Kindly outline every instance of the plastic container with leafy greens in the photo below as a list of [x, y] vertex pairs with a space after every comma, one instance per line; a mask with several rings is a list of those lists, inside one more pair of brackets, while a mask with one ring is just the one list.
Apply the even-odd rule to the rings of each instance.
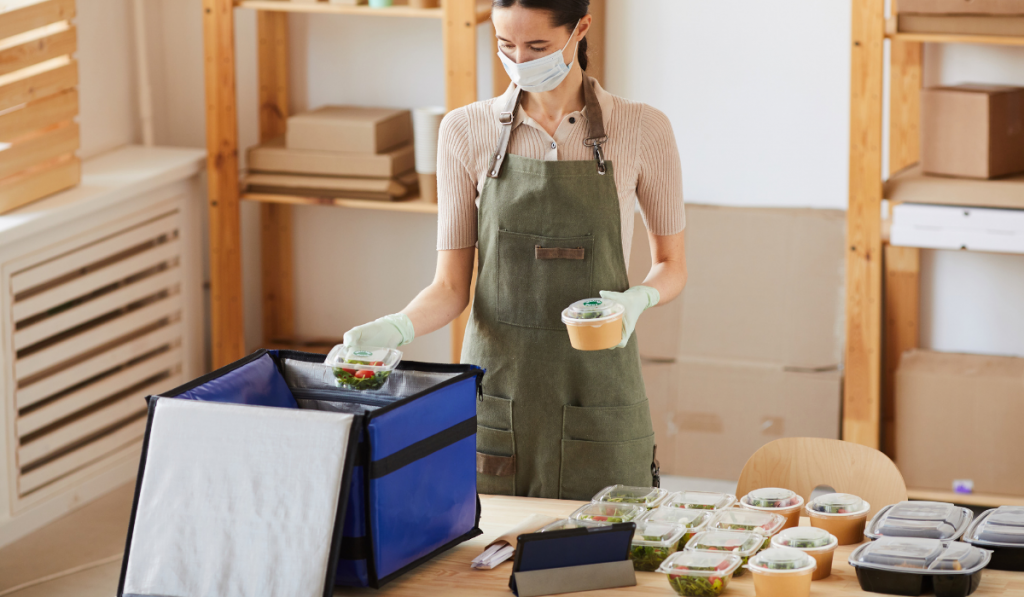
[[643, 516], [643, 520], [648, 521], [682, 525], [686, 532], [680, 539], [678, 549], [683, 550], [686, 544], [695, 534], [704, 530], [714, 515], [713, 511], [667, 507], [663, 506], [653, 509]]
[[631, 546], [630, 555], [635, 570], [642, 571], [654, 571], [673, 553], [677, 551], [679, 540], [685, 533], [684, 526], [644, 520], [636, 522], [636, 529]]
[[402, 353], [396, 349], [373, 347], [351, 347], [340, 344], [333, 347], [325, 359], [325, 364], [332, 368], [337, 386], [354, 390], [376, 390], [381, 388], [402, 359]]
[[[742, 564], [746, 564], [749, 558], [759, 550], [763, 544], [764, 536], [758, 533], [746, 531], [716, 530], [706, 530], [695, 535], [686, 545], [686, 550], [691, 551], [714, 552], [726, 552], [735, 554], [742, 559]], [[734, 575], [738, 577], [743, 575], [745, 568], [741, 567], [736, 570]]]
[[680, 508], [710, 510], [719, 510], [731, 507], [736, 501], [735, 496], [728, 494], [713, 492], [691, 491], [681, 491], [668, 495], [663, 503], [664, 506]]
[[768, 547], [771, 537], [781, 530], [786, 520], [783, 516], [769, 512], [732, 508], [717, 511], [709, 525], [710, 529], [738, 530], [755, 532], [761, 534], [764, 538], [763, 547]]
[[637, 487], [622, 485], [614, 485], [605, 488], [592, 498], [592, 502], [623, 503], [638, 504], [650, 509], [657, 507], [668, 493], [665, 489], [650, 487]]
[[736, 571], [741, 570], [742, 559], [734, 554], [709, 552], [685, 551], [673, 554], [659, 567], [657, 571], [668, 575], [669, 585], [682, 597], [717, 597], [724, 592]]
[[569, 518], [583, 526], [608, 525], [618, 523], [634, 521], [647, 511], [644, 507], [636, 504], [593, 502], [582, 506], [572, 513]]

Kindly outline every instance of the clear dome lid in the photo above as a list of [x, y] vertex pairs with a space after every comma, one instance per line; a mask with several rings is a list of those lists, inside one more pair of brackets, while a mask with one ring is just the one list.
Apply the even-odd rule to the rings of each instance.
[[642, 520], [636, 523], [636, 529], [632, 543], [635, 545], [642, 545], [658, 547], [672, 547], [676, 545], [686, 532], [685, 528], [679, 525], [647, 520]]
[[986, 546], [1024, 548], [1024, 506], [1001, 506], [995, 509], [987, 510], [978, 517], [967, 531], [964, 537], [964, 541]]
[[334, 346], [325, 359], [325, 364], [331, 367], [358, 370], [366, 370], [375, 372], [382, 371], [392, 371], [397, 367], [402, 358], [402, 352], [391, 348], [377, 347], [347, 346], [343, 344]]
[[866, 529], [865, 535], [871, 538], [883, 536], [915, 537], [952, 540], [960, 537], [973, 519], [973, 512], [969, 509], [958, 507], [950, 503], [922, 501], [906, 501], [883, 508], [877, 513]]
[[610, 299], [598, 298], [588, 298], [576, 302], [571, 305], [562, 312], [562, 316], [563, 322], [574, 321], [584, 321], [593, 322], [593, 320], [607, 320], [622, 315], [625, 309], [621, 303]]
[[711, 528], [733, 530], [754, 531], [766, 536], [774, 535], [786, 524], [786, 518], [778, 514], [762, 511], [739, 509], [725, 509], [717, 512], [711, 523]]
[[727, 508], [733, 505], [736, 500], [735, 496], [728, 494], [713, 492], [687, 491], [682, 491], [669, 495], [664, 505], [680, 508], [712, 510], [718, 510]]
[[713, 512], [705, 510], [670, 507], [657, 507], [645, 516], [645, 520], [661, 522], [672, 524], [679, 524], [690, 530], [699, 529], [703, 528], [710, 520], [713, 516]]
[[570, 518], [587, 526], [600, 525], [608, 525], [617, 523], [634, 521], [647, 510], [642, 506], [634, 504], [620, 503], [593, 502], [582, 506], [571, 514]]
[[731, 553], [690, 551], [672, 553], [659, 567], [658, 572], [684, 576], [713, 576], [724, 577], [733, 573], [742, 563], [741, 557]]
[[837, 514], [842, 515], [859, 514], [867, 512], [870, 508], [867, 502], [857, 496], [851, 494], [837, 493], [832, 493], [820, 496], [812, 500], [808, 505], [808, 509], [815, 512], [826, 514]]
[[605, 488], [593, 497], [592, 501], [597, 502], [620, 503], [628, 503], [639, 504], [649, 508], [656, 506], [668, 492], [664, 489], [651, 487], [637, 487], [622, 485], [614, 485]]
[[772, 547], [761, 552], [749, 560], [750, 566], [773, 571], [787, 571], [803, 569], [816, 563], [807, 553], [800, 550], [787, 547]]
[[772, 544], [778, 546], [802, 549], [813, 549], [826, 547], [835, 542], [837, 542], [836, 538], [824, 529], [816, 527], [793, 527], [788, 529], [783, 530], [773, 537]]
[[760, 488], [752, 491], [745, 496], [743, 502], [748, 505], [761, 508], [785, 508], [794, 506], [802, 502], [802, 498], [797, 494], [790, 490], [782, 488]]
[[764, 543], [764, 536], [758, 533], [743, 531], [719, 530], [708, 530], [696, 534], [685, 546], [687, 550], [704, 551], [719, 551], [732, 552], [742, 557], [750, 556], [757, 552]]
[[951, 542], [934, 539], [898, 537], [882, 537], [874, 541], [862, 545], [853, 552], [849, 559], [851, 565], [891, 571], [924, 574], [971, 574], [987, 565], [990, 558], [990, 552], [962, 542]]

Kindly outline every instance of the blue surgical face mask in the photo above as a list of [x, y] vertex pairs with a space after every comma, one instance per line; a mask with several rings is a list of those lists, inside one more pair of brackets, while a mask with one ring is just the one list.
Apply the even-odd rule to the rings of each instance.
[[[529, 92], [542, 92], [549, 91], [555, 88], [563, 81], [570, 71], [573, 61], [568, 64], [564, 62], [563, 53], [569, 42], [568, 41], [562, 49], [544, 57], [524, 63], [514, 63], [503, 51], [499, 50], [498, 55], [511, 81], [523, 90]], [[580, 21], [578, 21], [570, 37], [570, 41], [578, 26]], [[575, 57], [576, 50], [572, 53]]]

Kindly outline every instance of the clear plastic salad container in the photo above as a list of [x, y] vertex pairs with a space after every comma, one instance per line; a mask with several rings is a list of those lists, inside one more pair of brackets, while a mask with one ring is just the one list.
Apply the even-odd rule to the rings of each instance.
[[669, 494], [663, 505], [670, 507], [707, 510], [719, 510], [731, 507], [736, 501], [735, 496], [728, 494], [713, 492], [689, 491], [682, 491]]
[[695, 534], [704, 530], [714, 515], [713, 511], [667, 507], [663, 506], [654, 509], [645, 514], [642, 520], [682, 525], [686, 532], [680, 540], [678, 549], [682, 550], [686, 544]]
[[887, 506], [878, 511], [865, 530], [865, 536], [876, 539], [882, 536], [913, 537], [952, 540], [959, 538], [967, 529], [973, 519], [973, 511], [950, 503], [923, 501], [906, 501]]
[[623, 320], [625, 308], [621, 303], [610, 299], [598, 298], [591, 298], [575, 302], [562, 311], [561, 320], [566, 324], [572, 347], [578, 350], [601, 350], [613, 347], [621, 341]]
[[991, 561], [987, 567], [994, 569], [1024, 572], [1024, 506], [1002, 506], [984, 512], [975, 519], [963, 536], [963, 541], [979, 547], [991, 550]]
[[598, 503], [592, 502], [582, 506], [572, 513], [569, 518], [585, 526], [609, 525], [616, 523], [636, 521], [647, 509], [640, 505], [623, 503]]
[[760, 488], [752, 491], [740, 499], [741, 507], [752, 510], [772, 512], [786, 517], [786, 522], [783, 528], [789, 528], [798, 526], [804, 503], [803, 497], [793, 491], [782, 488]]
[[773, 547], [761, 552], [750, 559], [748, 568], [753, 574], [756, 596], [761, 597], [809, 597], [812, 577], [816, 567], [815, 559], [801, 550], [785, 547]]
[[568, 518], [566, 519], [562, 519], [548, 524], [537, 531], [538, 532], [546, 532], [570, 529], [579, 528], [580, 525], [574, 520]]
[[402, 352], [389, 348], [359, 347], [351, 347], [340, 344], [332, 348], [325, 360], [325, 364], [332, 368], [337, 385], [348, 389], [359, 390], [376, 390], [381, 388], [402, 359]]
[[642, 505], [649, 509], [656, 508], [668, 493], [665, 489], [650, 487], [636, 487], [621, 485], [614, 485], [605, 488], [593, 497], [592, 501], [597, 502], [620, 503], [628, 503]]
[[839, 545], [846, 545], [859, 543], [864, 540], [864, 533], [867, 516], [870, 509], [870, 504], [859, 497], [851, 494], [834, 493], [822, 495], [810, 501], [805, 508], [812, 526], [825, 529], [837, 538]]
[[752, 531], [763, 535], [764, 539], [763, 547], [767, 547], [772, 536], [782, 529], [786, 521], [783, 516], [769, 512], [740, 509], [725, 509], [717, 511], [709, 525], [712, 529], [735, 530]]
[[636, 523], [636, 531], [631, 545], [630, 556], [636, 571], [656, 571], [661, 564], [673, 553], [677, 550], [679, 541], [685, 533], [685, 528], [680, 525], [670, 524], [646, 520], [642, 520]]
[[859, 547], [849, 556], [849, 564], [855, 568], [862, 589], [871, 592], [913, 596], [934, 590], [936, 597], [964, 597], [974, 592], [980, 584], [982, 571], [990, 559], [990, 552], [962, 542], [952, 542], [935, 539], [896, 537], [882, 537]]
[[771, 545], [775, 547], [786, 547], [800, 550], [812, 557], [815, 561], [817, 566], [812, 576], [812, 580], [818, 580], [828, 577], [831, 573], [834, 552], [838, 544], [838, 540], [824, 529], [813, 527], [794, 527], [780, 531], [771, 540]]
[[[744, 566], [748, 559], [762, 547], [764, 538], [762, 534], [745, 531], [715, 530], [706, 530], [695, 535], [686, 545], [686, 550], [693, 551], [716, 552], [730, 552], [740, 557]], [[745, 569], [741, 567], [734, 573], [737, 577], [743, 574]]]
[[725, 590], [736, 571], [741, 570], [742, 559], [735, 554], [691, 551], [673, 553], [656, 571], [667, 574], [670, 586], [682, 597], [718, 597]]

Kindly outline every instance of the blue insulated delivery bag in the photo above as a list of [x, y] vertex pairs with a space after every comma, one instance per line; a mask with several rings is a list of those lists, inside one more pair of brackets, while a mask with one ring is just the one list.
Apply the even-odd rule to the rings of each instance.
[[335, 581], [337, 585], [379, 587], [449, 548], [481, 534], [479, 527], [480, 505], [476, 489], [476, 404], [483, 370], [475, 366], [402, 362], [379, 391], [355, 391], [336, 387], [332, 370], [323, 363], [324, 355], [290, 351], [260, 350], [236, 362], [165, 393], [159, 397], [297, 409], [308, 409], [356, 414], [358, 433]]

